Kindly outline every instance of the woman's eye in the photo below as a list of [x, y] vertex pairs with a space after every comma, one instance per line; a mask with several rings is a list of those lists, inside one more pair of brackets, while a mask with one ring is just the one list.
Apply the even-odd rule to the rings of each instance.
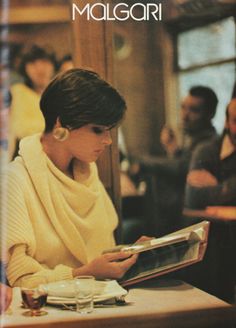
[[93, 132], [97, 134], [102, 134], [104, 131], [105, 130], [99, 127], [92, 127]]

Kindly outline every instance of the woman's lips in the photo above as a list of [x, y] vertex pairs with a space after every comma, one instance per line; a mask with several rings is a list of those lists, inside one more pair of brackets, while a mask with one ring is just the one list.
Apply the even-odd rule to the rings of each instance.
[[95, 150], [95, 153], [99, 154], [103, 152], [105, 150], [102, 149], [98, 149], [100, 150]]

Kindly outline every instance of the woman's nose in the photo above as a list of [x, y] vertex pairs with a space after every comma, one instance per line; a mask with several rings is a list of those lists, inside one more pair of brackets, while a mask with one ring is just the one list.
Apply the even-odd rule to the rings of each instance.
[[105, 131], [105, 133], [103, 137], [103, 141], [102, 139], [103, 144], [105, 144], [107, 146], [111, 144], [112, 144], [111, 132], [109, 131]]

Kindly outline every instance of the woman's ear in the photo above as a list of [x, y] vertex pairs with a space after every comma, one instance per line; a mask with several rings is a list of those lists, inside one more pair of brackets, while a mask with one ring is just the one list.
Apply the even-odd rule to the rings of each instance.
[[59, 141], [64, 141], [69, 137], [69, 133], [70, 133], [68, 128], [64, 127], [63, 128], [59, 119], [58, 117], [54, 126], [53, 131], [52, 133], [54, 138]]
[[70, 133], [68, 129], [67, 128], [59, 127], [54, 127], [53, 132], [53, 136], [55, 140], [56, 138], [56, 140], [61, 142], [67, 140], [69, 136]]
[[54, 128], [57, 128], [62, 127], [59, 117], [57, 117], [56, 122], [54, 126]]

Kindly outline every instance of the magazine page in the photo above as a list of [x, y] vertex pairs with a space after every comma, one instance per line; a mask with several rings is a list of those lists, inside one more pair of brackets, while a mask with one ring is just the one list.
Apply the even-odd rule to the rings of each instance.
[[[204, 209], [219, 221], [221, 216], [235, 222], [235, 132], [233, 126], [236, 100], [235, 68], [236, 48], [235, 18], [236, 6], [235, 0], [158, 0], [148, 1], [90, 0], [1, 0], [0, 7], [0, 222], [1, 287], [8, 302], [2, 308], [4, 312], [11, 302], [12, 288], [23, 285], [24, 279], [34, 278], [39, 286], [44, 279], [53, 282], [72, 278], [93, 261], [98, 262], [90, 273], [96, 277], [118, 279], [119, 261], [109, 262], [103, 252], [127, 251], [139, 255], [139, 261], [126, 272], [122, 267], [122, 284], [150, 278], [202, 260], [206, 250], [209, 226], [207, 222], [181, 230], [183, 206]], [[231, 295], [234, 287], [232, 259], [235, 253], [234, 232], [230, 224], [219, 237], [213, 228], [213, 246], [209, 253], [215, 294], [227, 288], [226, 282], [230, 281]], [[193, 153], [212, 140], [216, 142], [200, 154], [203, 158], [193, 157], [194, 163], [190, 165]], [[124, 198], [138, 196], [128, 209], [124, 209]], [[143, 235], [156, 237], [149, 241], [140, 243], [135, 242]], [[221, 261], [214, 273], [214, 260], [219, 257]], [[188, 176], [188, 168], [194, 169], [193, 175]], [[227, 247], [221, 248], [223, 236]], [[207, 269], [202, 275], [208, 281]]]

